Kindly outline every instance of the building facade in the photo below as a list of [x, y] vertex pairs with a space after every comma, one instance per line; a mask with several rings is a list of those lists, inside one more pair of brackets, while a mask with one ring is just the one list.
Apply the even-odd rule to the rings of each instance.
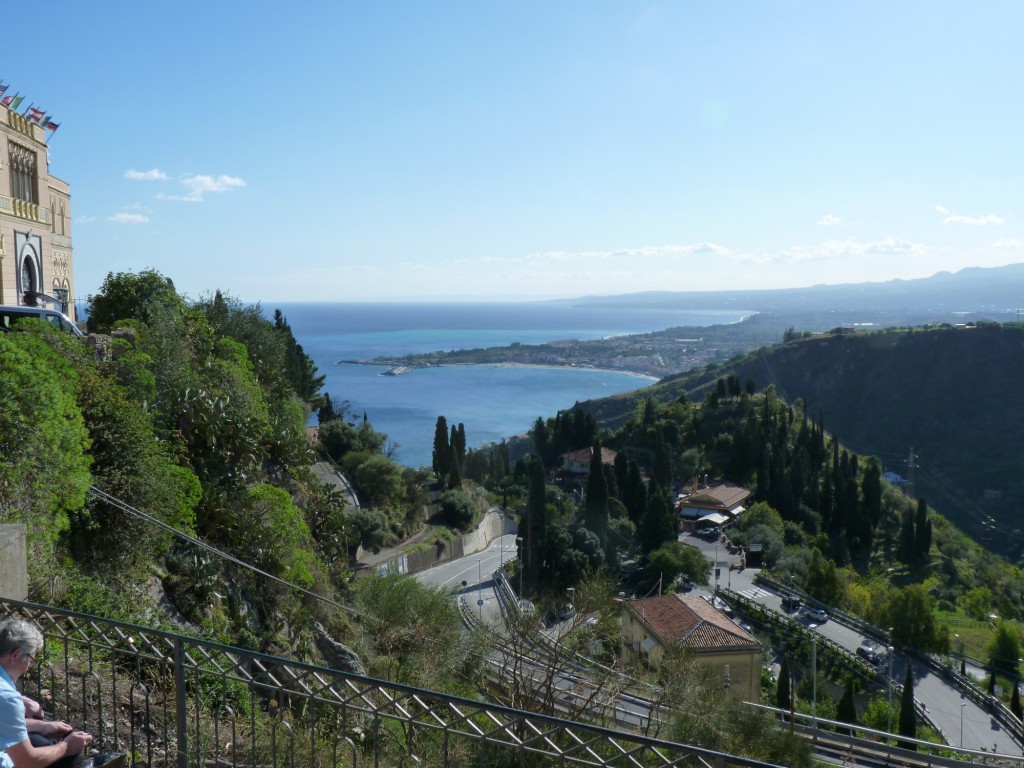
[[59, 310], [75, 320], [69, 184], [49, 174], [47, 131], [39, 124], [5, 107], [0, 107], [0, 279], [0, 304], [42, 306]]
[[719, 672], [728, 686], [730, 695], [742, 701], [759, 701], [763, 648], [758, 640], [702, 597], [674, 594], [622, 602], [621, 630], [622, 656], [626, 664], [638, 662], [656, 663], [670, 646], [681, 646], [701, 663]]

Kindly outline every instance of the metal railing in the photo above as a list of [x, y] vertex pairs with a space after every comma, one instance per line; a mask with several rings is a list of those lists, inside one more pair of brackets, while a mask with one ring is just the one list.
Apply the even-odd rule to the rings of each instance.
[[0, 616], [18, 613], [39, 625], [46, 642], [32, 670], [21, 680], [25, 694], [39, 700], [51, 715], [94, 733], [100, 751], [126, 751], [132, 766], [248, 766], [264, 768], [307, 766], [479, 766], [490, 765], [631, 766], [769, 766], [763, 762], [597, 726], [425, 690], [217, 644], [213, 642], [40, 605], [0, 598]]

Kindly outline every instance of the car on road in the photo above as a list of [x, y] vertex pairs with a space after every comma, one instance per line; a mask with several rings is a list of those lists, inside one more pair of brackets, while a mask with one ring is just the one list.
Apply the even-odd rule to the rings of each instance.
[[856, 650], [856, 654], [873, 665], [877, 665], [881, 662], [881, 657], [872, 645], [868, 643], [862, 643]]
[[782, 598], [782, 609], [793, 611], [799, 610], [801, 606], [801, 602], [800, 598], [794, 595], [787, 595]]
[[810, 621], [820, 623], [827, 621], [828, 615], [823, 609], [807, 607], [804, 611], [804, 617]]

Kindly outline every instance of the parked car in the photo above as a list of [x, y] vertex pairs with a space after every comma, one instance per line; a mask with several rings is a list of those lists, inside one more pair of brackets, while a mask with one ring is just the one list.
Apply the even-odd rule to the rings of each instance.
[[782, 609], [793, 611], [799, 610], [801, 606], [801, 602], [800, 598], [794, 595], [787, 595], [782, 598]]
[[66, 316], [57, 310], [19, 305], [1, 305], [0, 310], [0, 332], [7, 332], [11, 330], [15, 322], [24, 318], [43, 320], [58, 329], [82, 338], [85, 334]]
[[862, 643], [856, 650], [856, 654], [873, 665], [877, 665], [880, 663], [881, 659], [874, 647], [868, 643]]
[[719, 529], [714, 527], [703, 527], [696, 531], [697, 535], [703, 538], [713, 539], [717, 539], [719, 534]]

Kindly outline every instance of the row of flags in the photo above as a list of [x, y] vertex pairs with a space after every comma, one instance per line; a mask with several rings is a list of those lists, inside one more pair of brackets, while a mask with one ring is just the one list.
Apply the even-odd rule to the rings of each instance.
[[[61, 125], [47, 115], [46, 111], [35, 107], [33, 102], [22, 112], [22, 116], [52, 132], [56, 131]], [[17, 111], [25, 97], [20, 95], [20, 91], [11, 96], [6, 95], [9, 85], [4, 83], [0, 79], [0, 106], [4, 106], [13, 111]]]

